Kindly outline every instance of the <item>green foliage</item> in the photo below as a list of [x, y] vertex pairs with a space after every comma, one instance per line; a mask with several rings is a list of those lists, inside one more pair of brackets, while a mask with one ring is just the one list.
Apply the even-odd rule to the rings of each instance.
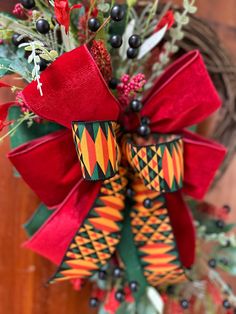
[[127, 3], [128, 7], [133, 7], [137, 2], [137, 0], [127, 0]]
[[216, 253], [217, 265], [225, 271], [230, 274], [234, 276], [236, 276], [236, 249], [233, 247], [218, 247], [216, 251]]
[[137, 314], [158, 314], [157, 311], [150, 301], [146, 294], [145, 294], [138, 303], [137, 306]]
[[2, 46], [4, 47], [0, 47], [0, 77], [10, 73], [15, 73], [19, 74], [22, 78], [29, 82], [32, 80], [30, 72], [31, 72], [32, 68], [27, 62], [27, 61], [24, 57], [24, 49], [20, 49], [14, 50], [9, 46]]
[[99, 11], [101, 11], [103, 13], [108, 13], [110, 10], [110, 4], [109, 3], [101, 2], [103, 3], [99, 3], [97, 7]]

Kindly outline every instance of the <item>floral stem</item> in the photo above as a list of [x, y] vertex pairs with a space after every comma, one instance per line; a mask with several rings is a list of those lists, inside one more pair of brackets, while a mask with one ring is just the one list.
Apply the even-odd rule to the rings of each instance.
[[94, 39], [99, 32], [110, 22], [111, 18], [110, 15], [103, 23], [94, 35], [90, 37], [86, 43], [87, 44]]
[[6, 137], [10, 136], [14, 135], [13, 134], [20, 125], [24, 122], [28, 120], [35, 119], [33, 118], [39, 117], [33, 113], [27, 113], [26, 115], [19, 119], [15, 121], [18, 122], [9, 130], [11, 131], [9, 131], [1, 137], [0, 138], [0, 142], [4, 140]]

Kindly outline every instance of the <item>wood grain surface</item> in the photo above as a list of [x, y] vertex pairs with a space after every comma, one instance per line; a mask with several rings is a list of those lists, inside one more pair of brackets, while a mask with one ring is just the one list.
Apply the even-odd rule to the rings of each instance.
[[[55, 269], [51, 263], [33, 253], [21, 248], [21, 244], [27, 239], [21, 226], [30, 216], [33, 212], [39, 201], [34, 194], [21, 179], [13, 177], [13, 170], [11, 165], [5, 156], [9, 149], [9, 143], [7, 139], [0, 146], [0, 256], [0, 314], [84, 314], [95, 313], [87, 306], [91, 288], [87, 287], [80, 293], [73, 290], [69, 283], [61, 283], [47, 287], [45, 283]], [[236, 60], [236, 19], [235, 0], [197, 0], [199, 9], [198, 15], [207, 18], [217, 30], [226, 46], [227, 46]], [[214, 203], [220, 205], [226, 202], [235, 207], [236, 213], [236, 158], [235, 158], [219, 184], [209, 193], [208, 198]], [[0, 3], [0, 10], [13, 8], [12, 1], [2, 1]], [[0, 92], [0, 103], [10, 98], [6, 91]], [[236, 215], [234, 212], [231, 219], [235, 219]]]

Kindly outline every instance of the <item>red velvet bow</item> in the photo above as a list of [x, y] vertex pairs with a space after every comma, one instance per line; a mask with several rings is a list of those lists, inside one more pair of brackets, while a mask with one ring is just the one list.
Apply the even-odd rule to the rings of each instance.
[[[9, 158], [23, 178], [47, 206], [55, 209], [53, 213], [48, 220], [24, 246], [28, 247], [58, 264], [62, 259], [68, 245], [90, 209], [100, 187], [100, 182], [90, 182], [83, 180], [72, 137], [70, 130], [66, 129], [43, 137], [25, 144], [10, 152]], [[151, 118], [151, 128], [153, 132], [168, 133], [181, 132], [184, 136], [184, 160], [185, 164], [184, 187], [184, 192], [196, 198], [202, 198], [206, 192], [225, 154], [225, 148], [220, 145], [205, 139], [186, 130], [184, 128], [199, 122], [204, 119], [220, 106], [220, 100], [208, 75], [200, 55], [196, 50], [189, 53], [170, 66], [158, 80], [144, 100], [144, 108], [141, 114]], [[117, 120], [122, 113], [118, 102], [110, 92], [86, 46], [83, 46], [61, 56], [41, 74], [41, 80], [43, 87], [43, 96], [39, 97], [35, 81], [28, 85], [23, 92], [24, 99], [31, 110], [43, 118], [54, 121], [70, 129], [73, 120]], [[178, 248], [183, 259], [183, 264], [187, 267], [191, 265], [193, 261], [193, 251], [192, 247], [195, 235], [191, 217], [180, 192], [167, 195], [168, 208], [177, 241], [182, 246]], [[135, 121], [127, 121], [131, 129], [136, 125]]]

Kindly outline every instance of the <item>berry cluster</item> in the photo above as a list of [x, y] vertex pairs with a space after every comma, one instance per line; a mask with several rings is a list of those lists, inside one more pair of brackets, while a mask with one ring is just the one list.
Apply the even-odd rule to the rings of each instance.
[[132, 77], [131, 77], [127, 74], [123, 75], [121, 78], [119, 85], [118, 84], [117, 89], [119, 96], [119, 101], [123, 104], [121, 105], [127, 106], [133, 99], [137, 98], [138, 94], [141, 93], [146, 82], [145, 77], [142, 73], [140, 73], [136, 75]]
[[[130, 283], [129, 281], [129, 286], [123, 289], [121, 287], [117, 289], [118, 288], [114, 288], [114, 299], [115, 297], [116, 302], [121, 303], [125, 301], [128, 296], [126, 291], [131, 291], [129, 292], [133, 293], [137, 292], [139, 287], [138, 283], [135, 281], [131, 281]], [[112, 277], [114, 282], [117, 280], [122, 280], [124, 276], [124, 270], [119, 267], [115, 267], [112, 271]], [[89, 303], [90, 307], [94, 308], [98, 306], [99, 304], [100, 298], [98, 297], [92, 297], [89, 301]], [[101, 280], [106, 280], [108, 276], [108, 274], [106, 270], [102, 269], [98, 272], [98, 278]], [[117, 285], [115, 283], [114, 287]]]
[[127, 51], [127, 58], [132, 59], [136, 58], [138, 55], [139, 50], [137, 49], [141, 46], [142, 42], [141, 39], [139, 35], [133, 34], [129, 39], [129, 46], [130, 46]]
[[[129, 59], [133, 59], [137, 57], [138, 55], [138, 49], [141, 45], [141, 39], [139, 35], [138, 35], [133, 34], [129, 39], [129, 47], [127, 51], [127, 56]], [[124, 6], [116, 4], [112, 8], [110, 12], [110, 16], [111, 20], [115, 22], [119, 22], [123, 20], [125, 16], [125, 10]], [[110, 37], [109, 41], [112, 47], [118, 49], [116, 48], [120, 48], [123, 43], [123, 40], [121, 35], [115, 34]], [[93, 17], [88, 20], [88, 26], [89, 30], [93, 32], [97, 32], [101, 26], [100, 22], [97, 18]]]
[[17, 3], [14, 8], [12, 12], [13, 14], [19, 16], [19, 17], [23, 17], [24, 15], [24, 8], [22, 4], [21, 3]]

